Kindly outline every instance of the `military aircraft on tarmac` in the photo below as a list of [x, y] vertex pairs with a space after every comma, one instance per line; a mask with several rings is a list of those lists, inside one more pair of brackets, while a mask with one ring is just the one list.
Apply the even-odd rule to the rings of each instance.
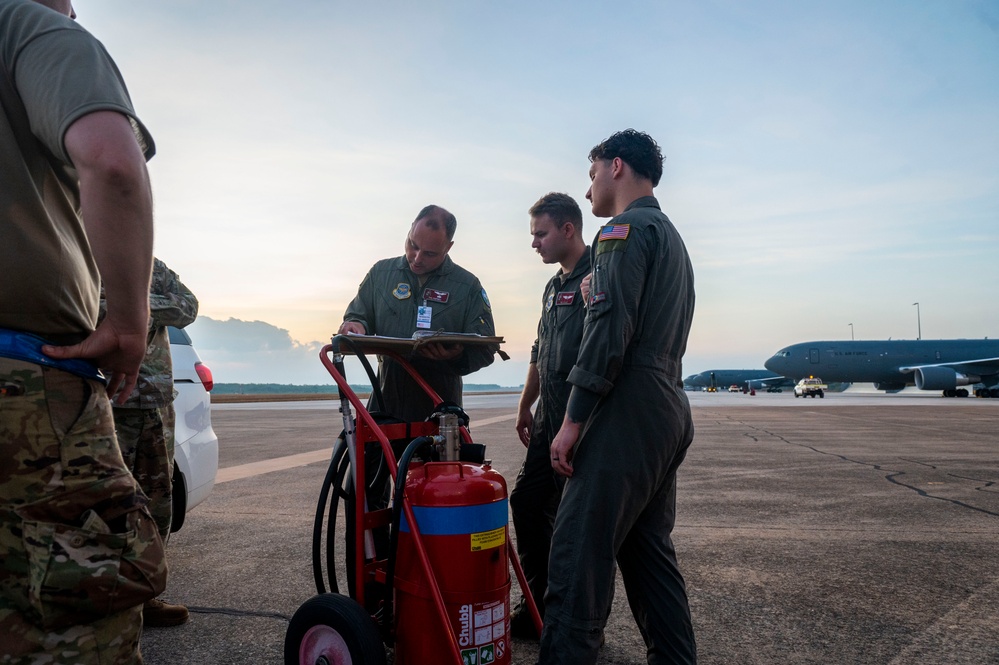
[[968, 396], [969, 391], [959, 386], [975, 386], [975, 396], [999, 398], [999, 340], [952, 339], [944, 340], [813, 341], [791, 345], [780, 350], [764, 363], [767, 369], [794, 380], [812, 376], [831, 382], [873, 383], [878, 390], [898, 391], [912, 384], [921, 390], [939, 390], [947, 397]]
[[741, 389], [750, 390], [760, 390], [766, 387], [768, 391], [779, 391], [780, 388], [793, 386], [793, 382], [785, 378], [781, 375], [765, 369], [715, 369], [706, 371], [686, 377], [683, 382], [685, 388], [697, 388], [709, 390], [713, 392], [719, 389], [724, 390], [730, 386], [735, 385]]

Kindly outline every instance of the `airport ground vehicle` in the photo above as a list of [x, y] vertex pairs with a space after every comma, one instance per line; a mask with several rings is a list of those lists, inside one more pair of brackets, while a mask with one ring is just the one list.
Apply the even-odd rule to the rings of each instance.
[[[338, 386], [344, 428], [335, 445], [320, 495], [313, 530], [312, 560], [317, 593], [296, 611], [287, 628], [284, 647], [285, 665], [346, 664], [385, 665], [385, 646], [394, 646], [394, 665], [493, 663], [503, 665], [510, 663], [510, 564], [522, 589], [528, 588], [509, 538], [506, 481], [485, 461], [485, 446], [471, 442], [468, 416], [456, 405], [443, 403], [398, 350], [381, 346], [385, 338], [337, 335], [319, 356]], [[376, 352], [400, 363], [437, 406], [433, 415], [424, 422], [404, 422], [363, 404], [350, 387], [344, 374], [343, 355], [355, 353], [367, 372], [372, 388], [372, 404], [382, 404], [378, 381], [363, 352]], [[336, 518], [342, 498], [346, 526], [343, 550], [346, 572], [346, 594], [341, 594], [336, 572]], [[530, 594], [525, 594], [538, 632], [542, 622]]]
[[735, 393], [742, 392], [741, 388], [737, 385], [733, 384], [728, 387], [728, 392], [733, 393]]
[[822, 378], [811, 377], [800, 380], [794, 387], [794, 397], [824, 397], [824, 392], [828, 389], [827, 385], [822, 382]]
[[734, 385], [739, 386], [743, 392], [767, 388], [767, 392], [775, 392], [769, 388], [782, 387], [792, 388], [795, 381], [765, 369], [711, 369], [683, 378], [684, 388], [697, 389], [715, 388], [711, 392], [716, 392], [718, 386]]
[[213, 488], [218, 468], [218, 439], [212, 427], [210, 392], [213, 386], [212, 372], [200, 359], [187, 332], [173, 327], [168, 327], [174, 377], [175, 401], [175, 456], [173, 482], [173, 519], [171, 529], [174, 533], [183, 526], [186, 513], [205, 500]]

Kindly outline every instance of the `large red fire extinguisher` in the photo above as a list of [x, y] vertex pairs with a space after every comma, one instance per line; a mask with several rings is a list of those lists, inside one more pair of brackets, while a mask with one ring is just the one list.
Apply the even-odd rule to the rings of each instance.
[[[501, 665], [510, 663], [510, 581], [507, 547], [508, 500], [505, 479], [488, 465], [456, 461], [444, 461], [413, 465], [407, 473], [405, 491], [411, 506], [463, 660], [468, 665]], [[396, 665], [424, 665], [446, 661], [451, 637], [442, 624], [427, 580], [418, 558], [409, 525], [404, 520], [400, 526], [395, 568]]]

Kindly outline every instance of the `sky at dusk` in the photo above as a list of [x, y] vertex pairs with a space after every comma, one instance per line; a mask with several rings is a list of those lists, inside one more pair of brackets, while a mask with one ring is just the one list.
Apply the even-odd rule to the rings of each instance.
[[156, 252], [201, 299], [201, 317], [189, 330], [217, 382], [328, 383], [318, 356], [371, 263], [401, 253], [408, 224], [428, 202], [449, 208], [459, 221], [451, 258], [481, 278], [511, 358], [471, 376], [467, 382], [519, 385], [524, 379], [546, 280], [555, 272], [532, 251], [527, 210], [543, 193], [562, 190], [580, 201], [588, 240], [599, 226], [585, 199], [589, 149], [614, 132], [631, 126], [655, 136], [666, 154], [665, 175], [655, 194], [686, 242], [696, 275], [697, 304], [683, 375], [713, 368], [758, 367], [783, 345], [815, 339], [916, 338], [976, 337], [998, 336], [999, 244], [999, 5], [988, 0], [843, 2], [477, 2], [364, 3], [321, 0], [290, 3], [222, 0], [76, 0], [77, 19], [105, 44], [124, 74], [138, 114], [154, 136], [158, 153], [149, 164], [156, 207]]

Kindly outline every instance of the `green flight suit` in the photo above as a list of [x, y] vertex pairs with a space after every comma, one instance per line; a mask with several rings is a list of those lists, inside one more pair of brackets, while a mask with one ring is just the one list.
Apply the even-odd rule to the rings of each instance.
[[563, 276], [561, 270], [548, 283], [542, 301], [542, 312], [538, 327], [538, 336], [532, 348], [531, 363], [536, 365], [539, 381], [539, 399], [535, 410], [531, 436], [525, 459], [509, 499], [517, 538], [518, 552], [528, 585], [542, 615], [544, 611], [543, 597], [548, 581], [548, 560], [555, 515], [558, 507], [562, 484], [552, 468], [549, 455], [550, 446], [562, 423], [572, 385], [567, 380], [577, 358], [583, 331], [585, 308], [580, 288], [583, 278], [590, 273], [590, 256], [588, 247], [570, 273]]
[[593, 242], [593, 276], [580, 354], [568, 378], [574, 391], [582, 389], [600, 396], [583, 429], [574, 452], [572, 476], [566, 480], [552, 542], [544, 628], [539, 663], [595, 664], [602, 634], [611, 606], [617, 560], [634, 616], [647, 645], [649, 664], [696, 662], [696, 650], [685, 589], [670, 536], [675, 520], [676, 472], [694, 435], [689, 405], [682, 387], [681, 366], [694, 308], [693, 271], [682, 240], [653, 197], [641, 197], [602, 228]]
[[[409, 338], [418, 330], [418, 308], [425, 305], [432, 310], [427, 330], [480, 334], [486, 337], [495, 335], [491, 309], [485, 290], [473, 274], [457, 265], [449, 257], [434, 271], [424, 276], [424, 283], [410, 270], [406, 257], [402, 256], [377, 262], [369, 271], [360, 285], [358, 293], [345, 312], [344, 321], [356, 321], [365, 326], [367, 334]], [[462, 404], [462, 377], [492, 363], [499, 346], [468, 346], [460, 356], [450, 361], [435, 361], [416, 356], [411, 359], [413, 366], [444, 401]], [[398, 363], [379, 357], [379, 383], [385, 402], [378, 410], [408, 422], [422, 421], [432, 413], [435, 404]]]

